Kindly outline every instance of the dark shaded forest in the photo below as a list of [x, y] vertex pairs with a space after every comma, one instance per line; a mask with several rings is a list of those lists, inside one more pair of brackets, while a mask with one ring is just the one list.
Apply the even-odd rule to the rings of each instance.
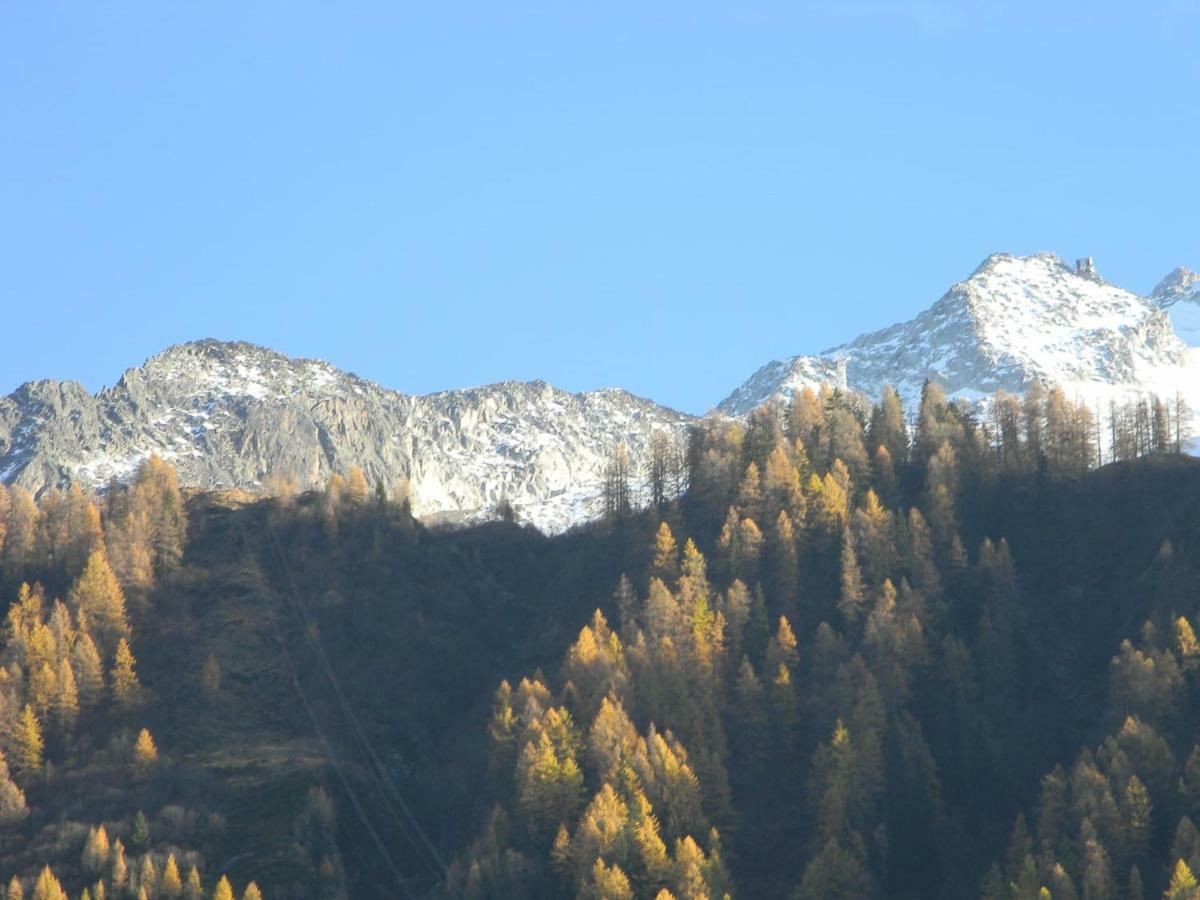
[[878, 406], [828, 389], [738, 421], [708, 420], [681, 450], [661, 441], [649, 472], [631, 472], [616, 449], [598, 522], [547, 538], [498, 509], [497, 520], [455, 530], [428, 529], [411, 517], [406, 499], [373, 491], [357, 470], [303, 496], [181, 492], [169, 465], [152, 458], [132, 483], [90, 498], [76, 488], [30, 497], [18, 488], [0, 492], [0, 588], [10, 600], [0, 671], [0, 870], [11, 897], [266, 897], [909, 898], [1196, 898], [1200, 855], [1200, 647], [1194, 631], [1200, 609], [1200, 462], [1177, 452], [1184, 441], [1166, 406], [1111, 412], [1106, 466], [1096, 419], [1055, 390], [997, 400], [987, 421], [977, 421], [929, 385], [914, 423], [890, 390]]

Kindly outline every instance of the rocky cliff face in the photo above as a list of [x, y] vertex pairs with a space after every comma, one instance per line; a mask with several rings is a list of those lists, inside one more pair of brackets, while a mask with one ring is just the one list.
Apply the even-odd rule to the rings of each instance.
[[1183, 267], [1174, 270], [1156, 286], [1151, 296], [1169, 316], [1176, 331], [1182, 339], [1192, 347], [1200, 347], [1200, 274]]
[[302, 487], [323, 484], [330, 474], [361, 465], [372, 484], [382, 480], [389, 488], [405, 477], [410, 481], [417, 514], [471, 518], [488, 512], [506, 496], [524, 519], [548, 530], [559, 530], [594, 515], [605, 465], [618, 442], [627, 443], [635, 472], [644, 466], [651, 432], [661, 429], [681, 440], [690, 418], [617, 389], [570, 394], [543, 383], [506, 383], [423, 396], [399, 394], [318, 361], [293, 359], [250, 344], [204, 341], [176, 346], [128, 371], [116, 385], [93, 396], [77, 383], [44, 381], [27, 384], [0, 402], [0, 479], [35, 490], [73, 480], [95, 487], [126, 477], [153, 451], [172, 461], [186, 485], [255, 488], [273, 473], [294, 476]]
[[824, 382], [837, 383], [841, 364], [847, 386], [877, 398], [885, 384], [892, 384], [909, 403], [915, 403], [927, 378], [939, 382], [951, 396], [973, 401], [1000, 389], [1018, 394], [1035, 381], [1058, 384], [1097, 403], [1134, 393], [1149, 392], [1172, 396], [1179, 389], [1200, 403], [1200, 361], [1172, 326], [1165, 298], [1151, 299], [1104, 282], [1090, 257], [1070, 265], [1050, 253], [1021, 258], [999, 253], [986, 259], [967, 279], [952, 286], [936, 303], [913, 319], [861, 337], [817, 355], [772, 362], [762, 368], [720, 404], [720, 410], [736, 416], [771, 398], [790, 396], [792, 392]]

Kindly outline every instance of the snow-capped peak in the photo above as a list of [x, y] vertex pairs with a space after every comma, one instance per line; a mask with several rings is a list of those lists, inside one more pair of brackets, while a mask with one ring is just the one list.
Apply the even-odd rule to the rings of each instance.
[[1190, 365], [1188, 351], [1157, 302], [1101, 280], [1090, 256], [1071, 265], [1052, 253], [1041, 253], [1023, 257], [1000, 253], [987, 257], [968, 278], [952, 286], [937, 302], [914, 318], [815, 355], [768, 363], [720, 405], [726, 413], [741, 414], [767, 399], [822, 382], [834, 383], [837, 362], [844, 359], [849, 386], [877, 398], [886, 384], [891, 384], [910, 402], [915, 402], [926, 379], [938, 381], [952, 396], [974, 399], [1001, 389], [1019, 393], [1035, 381], [1073, 386], [1099, 384], [1137, 388]]
[[1168, 314], [1176, 331], [1183, 340], [1192, 347], [1200, 347], [1200, 274], [1185, 267], [1179, 267], [1166, 276], [1154, 289], [1151, 296]]
[[1181, 300], [1190, 300], [1196, 303], [1200, 298], [1200, 274], [1182, 266], [1175, 269], [1159, 282], [1150, 295], [1165, 306]]

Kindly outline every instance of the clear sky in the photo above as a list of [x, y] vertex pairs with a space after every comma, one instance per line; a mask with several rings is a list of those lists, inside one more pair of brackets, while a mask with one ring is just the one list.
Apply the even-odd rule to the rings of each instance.
[[73, 378], [96, 390], [165, 345], [207, 336], [254, 341], [294, 355], [316, 356], [402, 391], [423, 392], [501, 380], [541, 378], [573, 391], [616, 384], [687, 411], [704, 412], [769, 358], [817, 351], [921, 310], [993, 251], [1092, 255], [1108, 280], [1146, 292], [1175, 265], [1200, 266], [1200, 5], [1195, 2], [984, 3], [956, 0], [753, 3], [569, 3], [9, 2], [0, 11], [0, 394], [33, 377]]

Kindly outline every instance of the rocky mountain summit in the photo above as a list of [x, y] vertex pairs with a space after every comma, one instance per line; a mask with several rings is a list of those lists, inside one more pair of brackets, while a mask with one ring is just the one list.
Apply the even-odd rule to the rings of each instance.
[[[1051, 253], [1022, 257], [998, 254], [988, 257], [967, 279], [952, 286], [937, 302], [916, 317], [820, 353], [767, 363], [719, 405], [722, 412], [739, 416], [772, 397], [787, 397], [806, 386], [835, 382], [877, 398], [885, 385], [891, 383], [910, 404], [916, 403], [926, 378], [940, 382], [950, 396], [974, 401], [1001, 389], [1018, 394], [1035, 382], [1057, 384], [1097, 405], [1141, 392], [1173, 397], [1178, 390], [1189, 396], [1194, 409], [1200, 404], [1200, 356], [1184, 339], [1176, 316], [1200, 311], [1196, 275], [1181, 269], [1166, 278], [1151, 298], [1106, 283], [1089, 257], [1071, 265]], [[1200, 332], [1191, 343], [1200, 344]]]
[[[541, 382], [514, 382], [415, 397], [390, 390], [319, 361], [296, 359], [250, 344], [208, 340], [174, 346], [124, 374], [117, 384], [94, 395], [75, 382], [31, 381], [0, 401], [0, 480], [38, 490], [75, 480], [94, 488], [129, 476], [151, 452], [171, 460], [188, 486], [258, 488], [271, 475], [291, 476], [301, 488], [323, 484], [330, 475], [360, 465], [371, 482], [390, 488], [407, 479], [418, 515], [469, 519], [485, 515], [506, 497], [522, 518], [546, 530], [560, 530], [596, 515], [606, 466], [616, 445], [627, 444], [633, 473], [645, 471], [652, 433], [664, 430], [681, 444], [693, 418], [617, 389], [571, 394]], [[909, 404], [916, 404], [925, 379], [938, 380], [951, 396], [976, 403], [1000, 389], [1019, 394], [1035, 381], [1056, 384], [1099, 408], [1140, 395], [1183, 396], [1200, 412], [1200, 274], [1177, 268], [1147, 297], [1105, 282], [1090, 257], [1071, 264], [1049, 253], [1023, 257], [995, 254], [918, 316], [821, 353], [770, 362], [721, 402], [718, 412], [736, 417], [773, 398], [785, 398], [806, 386], [832, 383], [878, 397], [886, 383], [894, 385]]]
[[546, 530], [559, 530], [593, 515], [605, 467], [618, 443], [628, 444], [633, 471], [642, 470], [652, 431], [662, 429], [679, 440], [690, 418], [617, 389], [571, 394], [541, 382], [511, 382], [421, 396], [399, 394], [319, 361], [295, 359], [251, 344], [207, 340], [175, 346], [126, 372], [116, 385], [93, 396], [76, 382], [30, 382], [0, 401], [0, 479], [35, 491], [74, 479], [94, 488], [129, 476], [151, 452], [171, 460], [186, 485], [255, 488], [273, 474], [294, 477], [301, 488], [323, 484], [330, 474], [361, 465], [372, 484], [382, 481], [388, 490], [407, 478], [417, 514], [474, 517], [489, 512], [506, 497], [524, 519]]
[[1150, 295], [1168, 314], [1176, 331], [1185, 342], [1194, 347], [1200, 345], [1200, 273], [1181, 267], [1176, 269], [1160, 282]]

